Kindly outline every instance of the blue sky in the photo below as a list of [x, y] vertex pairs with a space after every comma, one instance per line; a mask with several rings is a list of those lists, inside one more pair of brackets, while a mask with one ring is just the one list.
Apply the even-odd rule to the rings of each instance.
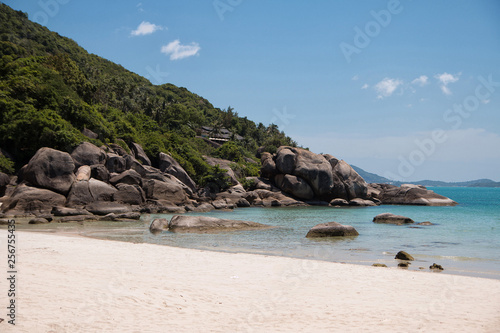
[[26, 0], [4, 2], [14, 8], [27, 12], [30, 18], [65, 36], [72, 38], [83, 47], [159, 84], [168, 82], [183, 87], [206, 98], [219, 108], [233, 107], [240, 115], [265, 124], [274, 123], [300, 144], [318, 153], [329, 153], [361, 168], [390, 178], [407, 181], [425, 179], [456, 181], [484, 178], [500, 181], [500, 1], [485, 1], [303, 1], [283, 0], [127, 1]]

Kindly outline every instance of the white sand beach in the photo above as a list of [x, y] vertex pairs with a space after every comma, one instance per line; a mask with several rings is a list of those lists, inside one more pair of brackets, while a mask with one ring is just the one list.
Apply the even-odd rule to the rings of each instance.
[[[382, 268], [258, 255], [220, 253], [147, 244], [137, 244], [52, 234], [17, 232], [16, 327], [7, 323], [8, 282], [6, 278], [0, 279], [0, 318], [7, 319], [0, 324], [0, 332], [431, 332], [500, 332], [500, 281], [496, 280], [411, 271], [393, 268]], [[1, 270], [7, 275], [7, 232], [0, 230]]]

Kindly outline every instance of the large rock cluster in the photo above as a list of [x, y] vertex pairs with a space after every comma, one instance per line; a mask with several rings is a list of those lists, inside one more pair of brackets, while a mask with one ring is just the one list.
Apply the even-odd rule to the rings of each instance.
[[327, 154], [316, 154], [301, 148], [282, 146], [277, 150], [276, 154], [263, 153], [261, 157], [262, 167], [261, 172], [262, 176], [270, 180], [273, 184], [284, 192], [298, 199], [308, 201], [321, 201], [330, 203], [333, 201], [332, 205], [372, 205], [379, 202], [368, 196], [368, 185], [360, 175], [348, 164], [344, 161]]
[[113, 219], [120, 218], [138, 218], [140, 212], [184, 211], [185, 206], [191, 205], [194, 211], [198, 205], [195, 183], [180, 165], [168, 155], [161, 153], [159, 157], [161, 169], [152, 167], [149, 159], [140, 145], [133, 143], [130, 155], [125, 149], [117, 145], [98, 147], [88, 142], [84, 142], [74, 149], [71, 154], [49, 148], [41, 148], [20, 171], [16, 182], [9, 186], [10, 178], [0, 174], [0, 186], [3, 195], [1, 208], [3, 213], [14, 216], [33, 215], [38, 216], [53, 215], [75, 221], [103, 216]]
[[151, 161], [140, 145], [132, 143], [129, 151], [116, 144], [99, 147], [85, 141], [75, 148], [71, 154], [49, 148], [41, 148], [13, 179], [0, 172], [0, 212], [9, 216], [27, 215], [32, 216], [46, 216], [57, 212], [67, 220], [86, 220], [98, 216], [113, 214], [110, 219], [120, 218], [131, 212], [150, 213], [162, 212], [209, 211], [215, 209], [228, 209], [253, 206], [268, 207], [312, 205], [349, 206], [371, 206], [381, 204], [444, 205], [456, 204], [453, 200], [439, 195], [422, 186], [404, 185], [400, 187], [384, 184], [367, 184], [359, 174], [345, 162], [327, 154], [315, 154], [305, 149], [285, 146], [279, 148], [275, 154], [261, 152], [261, 177], [246, 177], [246, 189], [238, 181], [241, 177], [236, 170], [230, 169], [234, 162], [205, 156], [206, 163], [223, 169], [232, 186], [224, 192], [216, 193], [198, 187], [178, 162], [168, 154], [161, 153], [154, 158], [157, 167], [153, 167]]

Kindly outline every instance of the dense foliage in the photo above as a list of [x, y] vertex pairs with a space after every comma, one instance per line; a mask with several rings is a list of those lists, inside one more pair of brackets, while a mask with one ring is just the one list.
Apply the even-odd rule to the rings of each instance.
[[[30, 21], [25, 13], [13, 10], [4, 4], [0, 4], [0, 147], [13, 156], [18, 169], [41, 147], [46, 146], [69, 152], [82, 141], [89, 141], [97, 145], [112, 143], [122, 140], [128, 144], [135, 142], [141, 144], [147, 153], [154, 161], [159, 152], [170, 153], [195, 180], [199, 181], [214, 172], [203, 160], [202, 155], [211, 155], [230, 159], [237, 163], [243, 163], [245, 158], [255, 157], [258, 147], [263, 146], [272, 151], [281, 145], [295, 145], [295, 143], [274, 125], [266, 126], [241, 117], [229, 107], [225, 110], [216, 109], [205, 99], [183, 88], [168, 84], [155, 86], [146, 79], [94, 54], [89, 54], [75, 42]], [[243, 138], [216, 148], [199, 136], [201, 126], [227, 129]], [[98, 134], [98, 139], [90, 139], [81, 133], [85, 128]]]

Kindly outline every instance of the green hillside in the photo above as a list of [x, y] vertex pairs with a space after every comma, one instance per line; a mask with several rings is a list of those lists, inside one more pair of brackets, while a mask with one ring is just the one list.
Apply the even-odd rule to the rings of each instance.
[[[13, 165], [5, 156], [11, 157], [15, 162], [16, 169], [24, 165], [39, 148], [45, 146], [69, 152], [82, 141], [89, 141], [99, 146], [104, 144], [117, 143], [124, 146], [133, 142], [140, 143], [153, 161], [159, 152], [170, 153], [197, 182], [214, 171], [202, 160], [202, 155], [208, 155], [229, 158], [245, 167], [249, 158], [255, 158], [258, 147], [263, 146], [271, 152], [281, 145], [295, 145], [295, 143], [274, 125], [256, 124], [245, 117], [240, 117], [230, 106], [225, 110], [217, 109], [207, 100], [183, 88], [170, 84], [154, 85], [146, 79], [94, 54], [90, 54], [73, 41], [29, 20], [26, 14], [12, 9], [4, 4], [0, 4], [0, 147], [4, 152], [4, 156], [0, 155], [0, 171], [14, 172]], [[200, 137], [202, 125], [212, 127], [215, 131], [226, 129], [233, 134], [233, 139], [216, 148]], [[98, 139], [90, 139], [82, 134], [83, 129], [89, 129], [98, 135]], [[256, 168], [252, 168], [248, 173], [255, 173]]]

